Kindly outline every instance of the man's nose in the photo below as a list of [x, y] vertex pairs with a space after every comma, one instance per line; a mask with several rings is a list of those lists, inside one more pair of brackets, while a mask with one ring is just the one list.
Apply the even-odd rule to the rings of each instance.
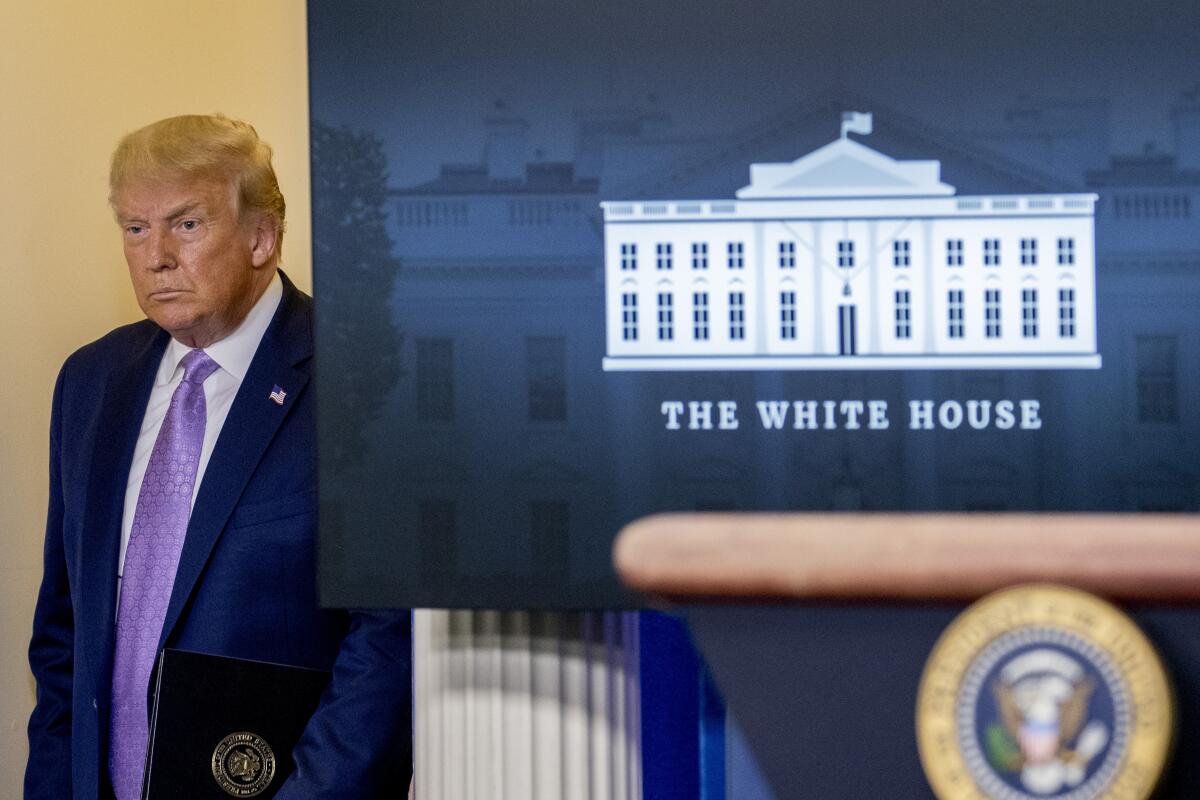
[[171, 269], [177, 266], [177, 256], [175, 244], [169, 232], [161, 229], [151, 229], [150, 234], [150, 246], [149, 250], [150, 260], [147, 267], [155, 271], [166, 269]]

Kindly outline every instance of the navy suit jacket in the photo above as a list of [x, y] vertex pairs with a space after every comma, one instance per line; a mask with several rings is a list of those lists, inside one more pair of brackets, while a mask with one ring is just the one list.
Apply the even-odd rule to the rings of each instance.
[[[408, 612], [349, 612], [318, 609], [316, 586], [316, 485], [314, 399], [310, 381], [312, 349], [311, 300], [284, 278], [283, 298], [246, 374], [217, 441], [194, 504], [159, 645], [331, 670], [334, 676], [294, 753], [297, 771], [279, 793], [278, 798], [359, 798], [404, 796], [411, 771], [411, 632]], [[62, 368], [54, 391], [50, 460], [50, 494], [43, 577], [35, 614], [29, 662], [37, 682], [37, 702], [29, 724], [30, 753], [24, 789], [27, 800], [95, 800], [107, 782], [107, 752], [119, 542], [126, 484], [136, 440], [168, 334], [148, 320], [120, 328], [71, 355]], [[287, 392], [282, 407], [268, 398], [276, 384]]]

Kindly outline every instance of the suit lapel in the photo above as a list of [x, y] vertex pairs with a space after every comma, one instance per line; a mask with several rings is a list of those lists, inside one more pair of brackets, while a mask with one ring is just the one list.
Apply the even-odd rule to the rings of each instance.
[[[274, 318], [264, 335], [230, 409], [205, 472], [191, 515], [159, 644], [160, 648], [166, 644], [188, 601], [215, 545], [255, 469], [279, 428], [308, 383], [312, 351], [311, 314], [304, 298], [284, 276], [284, 293]], [[283, 404], [279, 405], [269, 397], [275, 385], [287, 391]]]
[[116, 613], [117, 569], [125, 494], [130, 467], [148, 400], [163, 353], [169, 338], [161, 329], [153, 328], [153, 332], [111, 376], [101, 400], [83, 520], [80, 559], [80, 597], [87, 601], [76, 605], [80, 638], [87, 662], [94, 671], [97, 695], [107, 700], [109, 694], [103, 689], [110, 676]]

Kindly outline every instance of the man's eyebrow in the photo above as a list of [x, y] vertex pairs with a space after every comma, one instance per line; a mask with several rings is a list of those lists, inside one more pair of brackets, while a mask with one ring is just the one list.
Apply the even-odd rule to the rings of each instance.
[[167, 212], [163, 217], [168, 221], [176, 219], [204, 207], [203, 201], [197, 200], [192, 201], [188, 201]]
[[[208, 210], [204, 200], [197, 199], [186, 201], [166, 212], [162, 218], [168, 221], [173, 221], [181, 217], [199, 210]], [[144, 221], [144, 218], [134, 213], [128, 213], [124, 210], [117, 208], [116, 215], [119, 222], [124, 223]]]

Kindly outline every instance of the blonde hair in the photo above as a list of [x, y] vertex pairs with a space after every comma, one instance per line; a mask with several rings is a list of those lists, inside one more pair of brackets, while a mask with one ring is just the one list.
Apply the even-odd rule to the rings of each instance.
[[285, 220], [285, 203], [271, 162], [272, 150], [248, 123], [217, 114], [213, 115], [183, 115], [156, 121], [121, 138], [112, 156], [109, 183], [111, 205], [120, 188], [134, 181], [168, 181], [173, 182], [207, 179], [225, 180], [237, 190], [238, 214], [255, 211], [271, 216], [277, 224], [276, 253], [281, 252]]

